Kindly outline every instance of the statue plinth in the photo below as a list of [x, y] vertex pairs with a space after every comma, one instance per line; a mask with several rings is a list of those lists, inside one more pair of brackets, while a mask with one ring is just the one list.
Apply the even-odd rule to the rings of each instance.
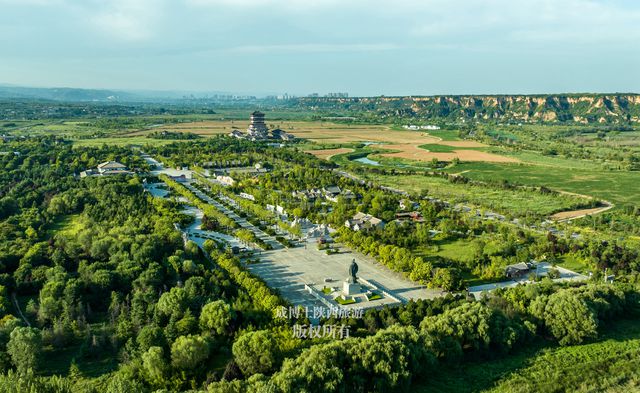
[[350, 296], [358, 294], [362, 293], [361, 292], [361, 285], [356, 283], [353, 283], [346, 281], [343, 284], [343, 294], [346, 296]]
[[361, 285], [357, 283], [357, 277], [356, 275], [358, 271], [358, 266], [354, 258], [349, 268], [349, 276], [343, 284], [343, 293], [345, 296], [349, 296], [361, 293]]

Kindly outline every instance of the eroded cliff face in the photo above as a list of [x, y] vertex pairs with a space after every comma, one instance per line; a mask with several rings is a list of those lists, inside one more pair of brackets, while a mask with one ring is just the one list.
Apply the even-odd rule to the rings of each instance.
[[526, 122], [561, 122], [594, 123], [620, 123], [637, 122], [640, 117], [640, 94], [611, 94], [583, 95], [574, 94], [570, 95], [488, 95], [443, 96], [375, 97], [360, 97], [335, 99], [323, 98], [299, 98], [301, 105], [322, 109], [358, 109], [376, 113], [383, 117], [412, 117], [425, 119], [434, 118], [463, 119], [475, 119], [514, 120]]

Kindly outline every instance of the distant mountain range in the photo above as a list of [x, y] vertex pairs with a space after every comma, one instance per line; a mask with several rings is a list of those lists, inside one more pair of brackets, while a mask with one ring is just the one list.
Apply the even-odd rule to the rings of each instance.
[[307, 97], [298, 99], [298, 106], [312, 108], [321, 111], [342, 111], [368, 113], [379, 118], [393, 117], [410, 119], [485, 120], [533, 122], [574, 122], [587, 124], [600, 123], [640, 123], [640, 95], [628, 93], [610, 94], [492, 95], [382, 97], [324, 98]]
[[588, 124], [609, 123], [640, 123], [640, 94], [627, 93], [597, 94], [504, 95], [476, 95], [377, 97], [300, 97], [274, 101], [273, 99], [257, 99], [252, 96], [241, 96], [225, 92], [196, 93], [181, 91], [132, 91], [97, 89], [63, 88], [45, 88], [25, 87], [0, 84], [0, 100], [46, 100], [64, 102], [136, 103], [140, 102], [173, 103], [220, 101], [231, 101], [242, 99], [248, 104], [266, 103], [282, 107], [293, 107], [323, 113], [341, 113], [361, 117], [407, 119], [407, 121], [439, 119], [451, 121], [470, 120], [487, 120], [521, 122], [570, 122]]
[[6, 99], [47, 100], [63, 102], [118, 102], [125, 103], [148, 102], [170, 102], [193, 99], [227, 99], [239, 96], [231, 93], [218, 91], [206, 92], [175, 91], [131, 90], [86, 89], [80, 88], [50, 88], [26, 87], [0, 84], [0, 99]]
[[110, 90], [94, 89], [60, 88], [45, 88], [25, 87], [6, 85], [0, 85], [0, 99], [29, 99], [77, 102], [99, 101], [101, 102], [118, 101], [139, 101], [142, 97], [127, 92]]

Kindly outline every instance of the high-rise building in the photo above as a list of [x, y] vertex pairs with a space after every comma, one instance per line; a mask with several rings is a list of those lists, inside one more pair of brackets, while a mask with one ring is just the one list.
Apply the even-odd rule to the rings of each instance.
[[249, 127], [247, 131], [250, 137], [257, 139], [264, 139], [268, 137], [268, 129], [265, 123], [265, 114], [258, 111], [256, 111], [251, 114]]

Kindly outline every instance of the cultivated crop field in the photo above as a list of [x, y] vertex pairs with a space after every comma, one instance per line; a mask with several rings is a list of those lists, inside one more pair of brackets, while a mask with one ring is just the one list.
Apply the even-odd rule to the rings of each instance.
[[[322, 121], [283, 121], [277, 120], [271, 121], [267, 120], [267, 124], [271, 127], [277, 127], [298, 137], [322, 144], [346, 144], [371, 142], [381, 149], [389, 151], [380, 155], [385, 157], [407, 159], [427, 162], [435, 158], [441, 161], [450, 161], [457, 157], [460, 161], [479, 162], [519, 162], [516, 158], [499, 155], [485, 151], [489, 146], [479, 142], [459, 139], [455, 137], [448, 131], [433, 131], [429, 133], [418, 131], [411, 131], [399, 129], [390, 125], [360, 124], [346, 124]], [[229, 133], [234, 129], [245, 130], [249, 124], [247, 120], [210, 120], [175, 124], [134, 132], [128, 135], [135, 136], [144, 135], [154, 131], [189, 132], [203, 136], [210, 136]], [[322, 158], [327, 158], [316, 150], [315, 154]]]
[[[267, 125], [277, 127], [311, 142], [302, 149], [320, 158], [342, 163], [356, 153], [370, 151], [369, 158], [380, 163], [382, 167], [429, 169], [433, 159], [443, 162], [450, 162], [457, 158], [460, 162], [445, 169], [448, 173], [461, 174], [472, 179], [493, 182], [507, 181], [513, 183], [537, 186], [542, 185], [553, 189], [587, 195], [609, 201], [616, 205], [640, 203], [640, 182], [636, 181], [637, 172], [620, 170], [615, 162], [544, 155], [537, 151], [511, 148], [508, 141], [547, 139], [558, 133], [567, 133], [573, 128], [556, 126], [502, 127], [487, 128], [485, 134], [501, 140], [499, 144], [485, 138], [481, 141], [460, 139], [456, 130], [411, 131], [389, 124], [356, 124], [317, 120], [313, 121], [298, 120], [300, 116], [290, 116], [275, 113], [267, 115]], [[24, 128], [37, 133], [66, 135], [72, 139], [75, 146], [130, 145], [161, 145], [181, 140], [146, 138], [149, 133], [160, 131], [189, 132], [206, 137], [229, 133], [233, 129], [245, 130], [249, 124], [246, 112], [172, 118], [150, 117], [142, 122], [144, 128], [126, 130], [132, 125], [123, 120], [124, 128], [102, 129], [92, 122], [68, 121], [24, 122], [16, 125], [17, 129]], [[583, 145], [585, 149], [637, 148], [638, 131], [625, 132], [611, 132], [600, 138], [594, 133], [573, 134], [565, 139], [567, 143]], [[489, 204], [497, 208], [503, 207], [497, 199], [490, 198]], [[546, 204], [545, 211], [556, 211], [557, 203]], [[103, 132], [93, 138], [86, 134]], [[171, 124], [160, 124], [171, 120], [179, 121]], [[363, 143], [369, 144], [368, 148], [357, 147]], [[422, 186], [425, 182], [421, 181], [414, 186]]]

